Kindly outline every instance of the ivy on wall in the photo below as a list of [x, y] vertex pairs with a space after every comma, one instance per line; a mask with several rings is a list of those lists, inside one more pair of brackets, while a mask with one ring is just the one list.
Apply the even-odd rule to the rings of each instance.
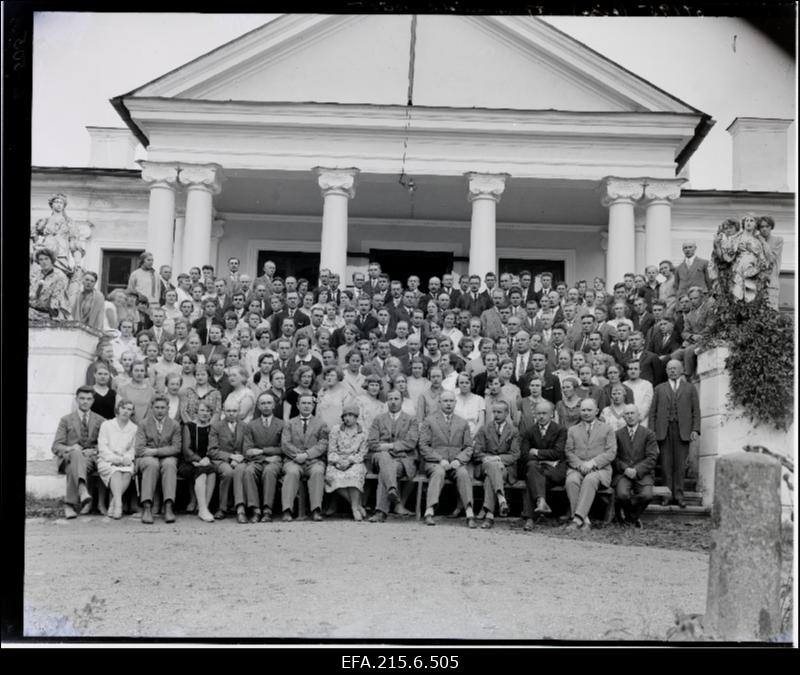
[[769, 304], [766, 285], [762, 284], [751, 303], [735, 299], [731, 293], [731, 268], [721, 267], [715, 298], [716, 302], [710, 313], [704, 333], [704, 340], [707, 346], [722, 345], [729, 347], [730, 354], [726, 361], [726, 368], [730, 374], [731, 398], [733, 405], [742, 407], [754, 425], [767, 424], [786, 431], [793, 421], [794, 334], [792, 319], [775, 309]]

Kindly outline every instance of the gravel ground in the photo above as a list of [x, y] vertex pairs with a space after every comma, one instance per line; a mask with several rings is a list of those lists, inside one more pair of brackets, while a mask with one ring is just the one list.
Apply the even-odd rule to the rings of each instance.
[[604, 543], [604, 539], [647, 544], [647, 530], [619, 535], [610, 528], [568, 538], [551, 525], [526, 534], [517, 522], [502, 522], [491, 531], [467, 530], [462, 521], [441, 520], [435, 529], [395, 518], [380, 526], [335, 518], [320, 524], [308, 522], [237, 525], [229, 520], [209, 525], [185, 515], [169, 526], [159, 519], [150, 528], [129, 517], [117, 522], [94, 516], [73, 520], [34, 518], [26, 520], [25, 635], [176, 637], [296, 637], [314, 639], [356, 638], [525, 639], [663, 639], [674, 618], [674, 608], [689, 613], [704, 611], [708, 564], [705, 552]]

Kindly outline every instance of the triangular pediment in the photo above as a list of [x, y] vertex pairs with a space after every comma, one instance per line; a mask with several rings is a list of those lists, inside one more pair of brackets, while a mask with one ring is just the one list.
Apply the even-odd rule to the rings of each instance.
[[358, 103], [384, 105], [405, 105], [410, 95], [415, 106], [592, 112], [660, 112], [695, 113], [699, 112], [539, 19], [530, 17], [371, 15], [285, 15], [175, 70], [125, 96], [224, 101]]

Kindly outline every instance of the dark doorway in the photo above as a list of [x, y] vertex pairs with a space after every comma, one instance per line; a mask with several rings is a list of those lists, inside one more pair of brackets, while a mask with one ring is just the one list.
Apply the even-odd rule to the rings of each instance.
[[564, 261], [541, 260], [529, 260], [510, 258], [501, 258], [499, 261], [499, 272], [502, 273], [506, 272], [517, 275], [524, 270], [531, 272], [533, 278], [546, 271], [553, 275], [553, 287], [558, 281], [565, 280], [565, 265]]
[[266, 261], [271, 260], [276, 264], [276, 275], [281, 277], [292, 276], [298, 279], [303, 278], [308, 279], [310, 288], [314, 288], [317, 284], [318, 280], [320, 257], [320, 253], [295, 252], [260, 250], [257, 259], [257, 267], [254, 278], [263, 274], [263, 266]]
[[445, 273], [452, 272], [454, 255], [450, 252], [439, 252], [374, 249], [370, 249], [369, 259], [380, 264], [382, 272], [387, 273], [391, 280], [400, 280], [405, 288], [408, 276], [415, 275], [420, 278], [420, 289], [427, 293], [427, 280], [433, 276], [441, 277]]
[[118, 289], [126, 289], [130, 275], [138, 266], [138, 259], [143, 250], [102, 250], [102, 272], [99, 286], [99, 290], [106, 296], [112, 291]]

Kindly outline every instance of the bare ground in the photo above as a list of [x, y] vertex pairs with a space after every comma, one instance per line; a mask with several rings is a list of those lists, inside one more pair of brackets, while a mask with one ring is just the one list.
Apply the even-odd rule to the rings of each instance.
[[[428, 639], [664, 639], [677, 608], [687, 613], [704, 612], [708, 562], [707, 553], [653, 547], [645, 530], [617, 535], [608, 529], [568, 538], [551, 525], [524, 533], [519, 522], [501, 522], [492, 531], [468, 530], [462, 521], [440, 520], [437, 527], [426, 527], [413, 521], [394, 519], [379, 525], [334, 518], [322, 523], [304, 522], [240, 525], [228, 520], [208, 525], [189, 515], [168, 526], [159, 518], [152, 527], [127, 517], [117, 522], [93, 515], [75, 520], [29, 518], [26, 523], [25, 635], [173, 637], [256, 637]], [[603, 539], [644, 545], [605, 544]]]

